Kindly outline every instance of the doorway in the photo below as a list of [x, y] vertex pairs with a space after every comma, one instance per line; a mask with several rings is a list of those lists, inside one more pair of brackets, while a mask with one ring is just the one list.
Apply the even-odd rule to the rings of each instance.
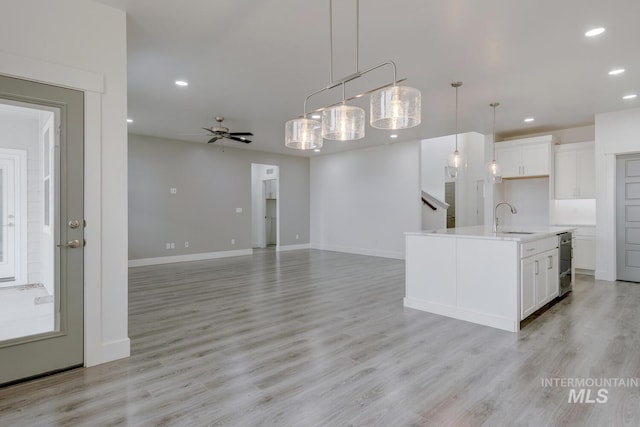
[[0, 76], [0, 250], [0, 384], [5, 384], [76, 366], [83, 364], [83, 256], [84, 128], [83, 124], [84, 96], [83, 92], [8, 77]]
[[616, 210], [617, 272], [617, 280], [640, 282], [640, 154], [618, 156], [616, 168], [617, 173], [616, 184]]
[[446, 228], [456, 228], [456, 191], [455, 182], [445, 182], [445, 201], [449, 206], [446, 211]]
[[254, 164], [252, 166], [252, 248], [260, 248], [277, 247], [279, 242], [279, 167], [275, 165], [263, 164]]

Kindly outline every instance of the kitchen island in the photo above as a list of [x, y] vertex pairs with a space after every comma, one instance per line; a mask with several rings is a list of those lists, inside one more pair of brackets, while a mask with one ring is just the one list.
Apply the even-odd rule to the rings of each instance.
[[406, 288], [403, 306], [514, 332], [520, 331], [520, 322], [541, 307], [558, 296], [558, 234], [571, 231], [572, 227], [544, 227], [502, 228], [495, 234], [490, 227], [475, 226], [438, 230], [406, 233]]

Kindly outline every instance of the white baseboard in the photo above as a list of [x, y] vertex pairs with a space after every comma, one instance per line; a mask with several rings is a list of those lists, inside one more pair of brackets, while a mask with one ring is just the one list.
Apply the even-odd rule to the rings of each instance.
[[171, 256], [141, 259], [129, 260], [128, 265], [130, 267], [135, 267], [164, 264], [173, 263], [205, 260], [238, 256], [253, 255], [253, 249], [243, 249], [241, 250], [223, 251], [204, 253]]
[[405, 307], [466, 321], [512, 332], [518, 332], [520, 323], [513, 319], [478, 312], [458, 307], [450, 306], [415, 298], [409, 298], [405, 297], [403, 301]]
[[87, 367], [93, 366], [129, 357], [130, 355], [130, 338], [126, 338], [121, 340], [101, 344], [98, 349], [88, 350], [90, 349], [85, 349], [85, 355], [84, 366]]
[[344, 247], [331, 245], [327, 245], [311, 244], [310, 248], [321, 250], [348, 253], [362, 255], [379, 257], [403, 260], [406, 258], [404, 252], [386, 251], [380, 250], [376, 250], [360, 248]]
[[592, 276], [595, 276], [595, 271], [590, 269], [583, 269], [575, 268], [575, 272], [576, 274], [580, 274]]
[[310, 249], [310, 244], [305, 244], [285, 245], [281, 245], [276, 247], [276, 251], [280, 252], [283, 251], [287, 251], [305, 249]]

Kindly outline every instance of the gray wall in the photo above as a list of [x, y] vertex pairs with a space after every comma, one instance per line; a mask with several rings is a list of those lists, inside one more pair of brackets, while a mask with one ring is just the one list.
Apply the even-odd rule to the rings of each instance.
[[[251, 163], [262, 163], [280, 166], [280, 246], [309, 243], [309, 158], [280, 155], [213, 145], [180, 141], [130, 134], [128, 154], [129, 188], [129, 260], [222, 251], [251, 249]], [[175, 249], [167, 250], [164, 245], [169, 242], [175, 242]], [[177, 188], [176, 194], [170, 194], [170, 188]], [[235, 208], [243, 208], [243, 213], [236, 213]], [[184, 247], [185, 240], [189, 242], [189, 248]], [[235, 239], [235, 245], [231, 245], [231, 239]]]

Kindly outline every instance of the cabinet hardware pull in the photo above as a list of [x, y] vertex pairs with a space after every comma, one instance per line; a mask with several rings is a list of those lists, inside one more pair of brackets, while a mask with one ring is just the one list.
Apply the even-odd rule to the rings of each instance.
[[539, 273], [539, 262], [537, 261], [535, 261], [535, 275], [538, 275]]

